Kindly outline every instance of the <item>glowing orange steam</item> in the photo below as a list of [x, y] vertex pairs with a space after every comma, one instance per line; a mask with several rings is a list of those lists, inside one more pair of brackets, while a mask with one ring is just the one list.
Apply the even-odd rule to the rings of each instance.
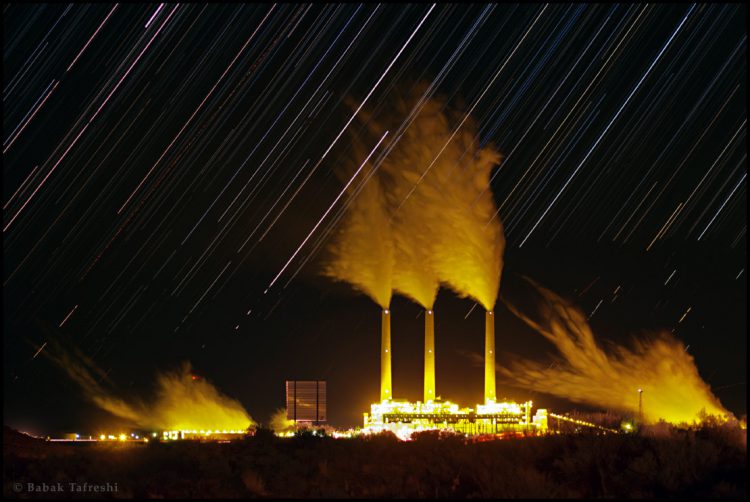
[[544, 321], [536, 322], [506, 301], [506, 305], [521, 319], [555, 345], [563, 358], [551, 367], [533, 361], [523, 360], [512, 363], [510, 367], [498, 367], [498, 371], [511, 383], [518, 386], [566, 398], [572, 401], [631, 412], [636, 417], [639, 411], [638, 389], [642, 390], [642, 411], [645, 422], [655, 422], [661, 419], [672, 423], [693, 422], [699, 420], [701, 413], [720, 416], [731, 415], [713, 394], [709, 386], [701, 379], [693, 358], [679, 341], [665, 331], [647, 340], [635, 340], [632, 349], [617, 345], [607, 353], [598, 346], [584, 314], [554, 293], [527, 279], [537, 289], [543, 300]]

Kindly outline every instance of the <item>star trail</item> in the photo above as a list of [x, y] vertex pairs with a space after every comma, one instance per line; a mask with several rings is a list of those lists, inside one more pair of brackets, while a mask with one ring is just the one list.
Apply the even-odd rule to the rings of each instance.
[[[449, 146], [469, 118], [476, 122], [480, 145], [493, 144], [504, 157], [492, 172], [491, 186], [505, 232], [508, 273], [536, 274], [575, 298], [592, 322], [617, 325], [626, 307], [685, 338], [709, 377], [728, 352], [746, 352], [745, 310], [725, 312], [713, 303], [746, 297], [747, 44], [744, 4], [611, 5], [279, 4], [160, 4], [6, 4], [3, 8], [3, 199], [5, 391], [14, 421], [31, 414], [23, 396], [38, 390], [41, 400], [55, 399], [46, 388], [59, 374], [41, 357], [50, 337], [66, 337], [126, 387], [142, 385], [139, 367], [159, 367], [185, 358], [229, 381], [257, 366], [252, 390], [233, 389], [250, 411], [271, 409], [281, 394], [276, 379], [260, 392], [259, 376], [273, 361], [277, 381], [301, 373], [334, 381], [330, 369], [357, 350], [353, 341], [367, 320], [336, 321], [340, 291], [321, 278], [317, 267], [350, 202], [333, 169], [353, 151], [348, 137], [361, 136], [366, 152], [360, 164], [384, 157], [413, 119], [408, 113], [376, 142], [366, 138], [363, 121], [377, 118], [397, 96], [425, 84], [424, 100], [439, 94], [459, 113]], [[739, 415], [745, 413], [746, 358], [736, 355], [710, 384], [728, 386], [719, 397]], [[572, 266], [559, 256], [590, 256], [600, 251], [636, 263], [608, 271], [593, 264], [574, 278], [541, 269]], [[441, 294], [439, 301], [455, 304], [458, 320], [482, 317], [473, 303]], [[299, 311], [310, 327], [283, 320]], [[351, 302], [361, 319], [369, 315], [364, 303]], [[319, 360], [317, 366], [300, 361], [311, 350]], [[702, 263], [711, 270], [699, 275], [686, 270]], [[342, 383], [337, 399], [345, 402], [348, 390]], [[421, 167], [423, 179], [431, 174], [429, 163]], [[723, 331], [720, 338], [711, 339], [710, 329]]]

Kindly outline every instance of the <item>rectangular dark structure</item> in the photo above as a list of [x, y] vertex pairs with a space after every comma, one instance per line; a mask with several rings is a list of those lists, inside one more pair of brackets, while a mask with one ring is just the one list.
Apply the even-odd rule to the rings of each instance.
[[287, 419], [297, 422], [310, 422], [317, 423], [326, 421], [326, 381], [286, 381], [286, 401]]

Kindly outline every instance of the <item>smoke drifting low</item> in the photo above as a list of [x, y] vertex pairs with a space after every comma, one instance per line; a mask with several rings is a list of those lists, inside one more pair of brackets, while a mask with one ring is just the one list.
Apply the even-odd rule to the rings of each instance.
[[[428, 87], [420, 84], [408, 98], [395, 100], [391, 109], [378, 115], [364, 113], [360, 115], [371, 138], [380, 137], [386, 130], [395, 131], [382, 156], [376, 162], [374, 174], [348, 209], [347, 218], [329, 249], [333, 257], [324, 271], [328, 276], [351, 283], [356, 288], [367, 292], [384, 287], [389, 271], [392, 288], [428, 309], [433, 307], [439, 284], [446, 285], [461, 296], [474, 298], [490, 311], [494, 306], [500, 282], [504, 238], [500, 221], [492, 217], [496, 209], [489, 183], [491, 168], [500, 162], [502, 156], [490, 145], [479, 147], [475, 122], [458, 115], [452, 117], [443, 99], [429, 97]], [[363, 287], [363, 278], [372, 279], [372, 269], [380, 280]], [[364, 158], [363, 148], [354, 148], [358, 159]], [[392, 254], [382, 253], [382, 249], [392, 250]], [[351, 273], [355, 269], [360, 269], [356, 277]]]
[[643, 390], [643, 417], [646, 422], [655, 422], [661, 419], [674, 423], [699, 421], [701, 413], [731, 416], [711, 391], [710, 387], [701, 379], [692, 356], [687, 353], [683, 344], [668, 333], [659, 333], [650, 340], [635, 340], [632, 349], [616, 345], [607, 353], [598, 346], [584, 314], [554, 293], [527, 278], [542, 298], [542, 321], [533, 320], [504, 299], [505, 303], [513, 313], [554, 344], [562, 357], [553, 367], [527, 360], [516, 361], [508, 368], [498, 367], [498, 371], [513, 385], [558, 396], [581, 403], [638, 413], [638, 388]]
[[203, 379], [193, 380], [190, 364], [185, 362], [180, 370], [160, 374], [157, 378], [157, 392], [155, 401], [146, 408], [150, 417], [145, 419], [146, 424], [150, 421], [155, 425], [173, 430], [214, 429], [237, 429], [244, 430], [255, 423], [238, 401], [221, 394], [215, 386]]
[[155, 396], [150, 402], [124, 399], [116, 396], [106, 375], [87, 357], [75, 348], [70, 352], [65, 350], [54, 341], [46, 354], [72, 378], [81, 388], [88, 399], [98, 407], [138, 427], [154, 430], [206, 430], [227, 429], [244, 430], [255, 423], [239, 402], [222, 394], [208, 381], [201, 379], [194, 379], [190, 364], [185, 362], [179, 370], [157, 374]]

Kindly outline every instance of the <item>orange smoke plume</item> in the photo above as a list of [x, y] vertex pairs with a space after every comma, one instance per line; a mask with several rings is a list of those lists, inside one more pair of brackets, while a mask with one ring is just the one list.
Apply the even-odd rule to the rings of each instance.
[[700, 377], [694, 360], [682, 344], [669, 333], [663, 332], [649, 339], [635, 340], [632, 347], [616, 346], [605, 352], [598, 344], [584, 314], [551, 291], [526, 278], [541, 296], [543, 320], [537, 321], [523, 313], [504, 299], [505, 303], [513, 313], [555, 345], [562, 357], [551, 367], [529, 360], [516, 361], [509, 367], [498, 367], [498, 371], [513, 385], [566, 398], [572, 401], [631, 412], [635, 416], [639, 411], [639, 388], [642, 392], [642, 410], [644, 422], [655, 422], [661, 419], [672, 423], [695, 422], [703, 415], [731, 416]]

